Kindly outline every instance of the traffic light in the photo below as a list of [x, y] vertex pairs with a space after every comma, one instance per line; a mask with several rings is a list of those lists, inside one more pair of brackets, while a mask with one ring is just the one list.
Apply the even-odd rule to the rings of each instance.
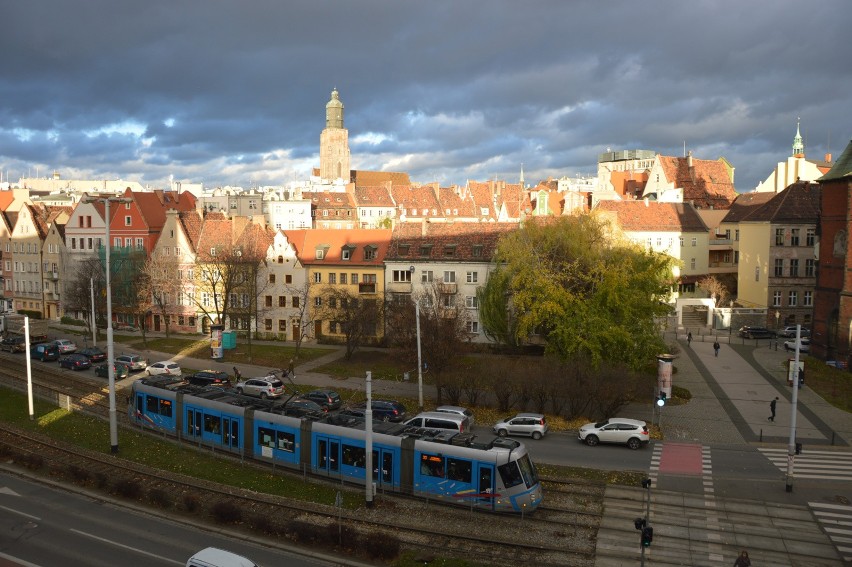
[[666, 393], [664, 391], [660, 391], [659, 395], [657, 399], [657, 405], [661, 407], [665, 405], [667, 397]]
[[653, 528], [650, 526], [645, 526], [642, 530], [642, 536], [641, 541], [643, 547], [650, 547], [651, 543], [653, 539]]
[[644, 518], [639, 517], [634, 520], [634, 523], [635, 529], [640, 530], [646, 525]]

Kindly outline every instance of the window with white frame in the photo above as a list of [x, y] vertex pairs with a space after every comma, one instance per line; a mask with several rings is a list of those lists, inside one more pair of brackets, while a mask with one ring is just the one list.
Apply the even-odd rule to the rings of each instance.
[[692, 247], [696, 247], [697, 245], [697, 237], [692, 237], [691, 240], [691, 245]]
[[328, 274], [328, 283], [333, 285], [337, 283], [336, 281], [337, 277], [336, 279], [337, 274], [333, 272]]
[[466, 308], [473, 309], [477, 309], [478, 307], [478, 300], [477, 296], [466, 296], [465, 299], [465, 304]]
[[815, 228], [809, 228], [807, 229], [806, 230], [806, 246], [807, 246], [811, 247], [815, 245]]
[[803, 294], [803, 306], [808, 307], [812, 307], [813, 305], [813, 291], [804, 291]]
[[316, 283], [322, 283], [322, 274], [319, 272], [315, 272], [313, 275], [313, 282]]
[[781, 306], [782, 298], [782, 292], [780, 291], [774, 291], [773, 294], [773, 301], [772, 306], [775, 307], [779, 307]]
[[144, 245], [144, 239], [139, 237], [137, 237], [136, 240], [136, 249], [139, 250], [143, 249]]
[[790, 291], [788, 295], [788, 306], [791, 307], [796, 307], [797, 305], [798, 296], [798, 292], [796, 291]]
[[805, 266], [805, 277], [814, 277], [815, 275], [816, 259], [806, 259]]
[[466, 277], [467, 284], [468, 283], [477, 283], [478, 281], [478, 272], [473, 271], [471, 272], [467, 272]]
[[679, 243], [680, 247], [684, 247], [684, 237], [680, 236], [679, 239]]
[[444, 283], [455, 283], [456, 281], [456, 273], [453, 271], [444, 271], [444, 275], [443, 280]]
[[466, 324], [466, 329], [468, 333], [473, 334], [478, 334], [479, 332], [479, 325], [478, 321], [467, 321]]
[[690, 267], [692, 270], [696, 269], [696, 260], [695, 258], [691, 258], [690, 263]]
[[433, 271], [429, 270], [425, 270], [421, 272], [421, 283], [431, 283], [433, 280]]
[[411, 283], [411, 271], [407, 270], [393, 270], [392, 275], [392, 281], [396, 283]]
[[124, 221], [125, 226], [131, 226], [132, 224], [132, 217], [128, 215], [124, 217]]

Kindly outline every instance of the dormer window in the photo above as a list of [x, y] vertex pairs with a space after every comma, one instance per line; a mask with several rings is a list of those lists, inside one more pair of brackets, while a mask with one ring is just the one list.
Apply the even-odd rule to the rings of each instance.
[[455, 256], [456, 251], [456, 247], [455, 243], [450, 245], [446, 245], [444, 248], [444, 256], [447, 257], [451, 257]]
[[317, 248], [315, 251], [315, 258], [319, 260], [320, 260], [324, 259], [325, 255], [325, 249], [323, 248]]
[[420, 248], [420, 256], [424, 256], [427, 257], [431, 255], [432, 245], [427, 244], [425, 245], [421, 245]]
[[406, 244], [404, 245], [399, 245], [399, 255], [402, 256], [408, 256], [410, 251], [410, 245]]
[[483, 245], [474, 245], [472, 248], [472, 256], [477, 258], [482, 256], [483, 249]]
[[489, 210], [488, 207], [481, 207], [481, 214], [482, 216], [486, 216], [489, 214]]
[[351, 245], [346, 245], [342, 247], [341, 254], [341, 259], [348, 261], [352, 259], [352, 254], [355, 249], [355, 247]]
[[215, 257], [217, 253], [215, 246], [210, 249], [210, 255], [211, 257]]
[[376, 259], [377, 255], [377, 247], [374, 245], [368, 245], [364, 247], [364, 260], [372, 260]]

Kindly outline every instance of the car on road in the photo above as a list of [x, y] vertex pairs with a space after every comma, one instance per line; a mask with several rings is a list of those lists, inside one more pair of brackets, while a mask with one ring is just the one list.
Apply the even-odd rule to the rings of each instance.
[[145, 370], [147, 367], [147, 361], [139, 355], [133, 354], [122, 354], [115, 357], [115, 362], [125, 364], [131, 372], [135, 372]]
[[650, 439], [649, 432], [646, 422], [627, 418], [612, 418], [600, 422], [583, 425], [578, 432], [578, 439], [590, 446], [594, 446], [600, 443], [607, 443], [624, 444], [631, 449], [637, 449], [647, 444]]
[[181, 368], [177, 362], [173, 361], [161, 361], [147, 366], [146, 370], [149, 376], [163, 375], [174, 376], [180, 376], [182, 372]]
[[[405, 419], [407, 412], [405, 406], [400, 402], [393, 400], [373, 400], [371, 405], [373, 420], [399, 422]], [[355, 409], [366, 411], [366, 401], [355, 406]]]
[[229, 376], [225, 371], [203, 370], [185, 377], [190, 384], [198, 386], [216, 386], [230, 388], [231, 386], [231, 381]]
[[243, 556], [221, 549], [212, 547], [208, 547], [196, 553], [186, 561], [186, 567], [258, 567], [253, 561]]
[[285, 391], [284, 383], [280, 379], [272, 377], [260, 377], [247, 379], [236, 383], [234, 387], [238, 394], [259, 397], [263, 399], [272, 398], [278, 398], [284, 395]]
[[[795, 338], [797, 329], [796, 326], [787, 326], [777, 334], [781, 337], [788, 338]], [[800, 337], [805, 338], [811, 336], [811, 330], [803, 327], [800, 330]]]
[[464, 433], [470, 431], [470, 424], [468, 418], [462, 415], [447, 413], [449, 412], [423, 412], [405, 421], [404, 425], [418, 428], [449, 431], [457, 433]]
[[73, 353], [61, 357], [59, 360], [59, 367], [70, 369], [75, 371], [87, 369], [91, 367], [91, 363], [88, 358], [80, 354]]
[[317, 418], [322, 417], [327, 414], [328, 410], [324, 407], [315, 402], [308, 399], [300, 398], [296, 398], [286, 402], [284, 406], [287, 415], [295, 417], [313, 417]]
[[471, 427], [475, 424], [475, 419], [472, 411], [468, 409], [463, 407], [447, 405], [436, 407], [435, 411], [459, 415], [467, 418]]
[[107, 353], [101, 349], [97, 347], [90, 347], [82, 349], [78, 353], [87, 357], [93, 363], [104, 362], [107, 358]]
[[[809, 353], [810, 342], [810, 338], [801, 338], [800, 341], [799, 352], [805, 353]], [[786, 351], [796, 351], [796, 338], [790, 340], [784, 341], [784, 347]]]
[[76, 352], [77, 346], [73, 341], [66, 339], [58, 339], [51, 342], [58, 347], [61, 354], [70, 354]]
[[740, 337], [752, 339], [767, 338], [771, 338], [775, 336], [775, 333], [767, 328], [754, 326], [744, 326], [739, 329], [738, 333]]
[[3, 339], [0, 343], [0, 349], [11, 353], [20, 352], [25, 352], [26, 348], [25, 338], [22, 336], [12, 336]]
[[56, 361], [59, 359], [60, 355], [58, 348], [54, 345], [47, 343], [43, 343], [41, 344], [33, 345], [30, 350], [30, 358], [45, 361]]
[[324, 389], [314, 390], [303, 395], [302, 398], [308, 399], [324, 407], [328, 410], [335, 410], [341, 408], [341, 399], [339, 395], [336, 391]]
[[547, 433], [549, 429], [546, 418], [543, 414], [533, 413], [519, 413], [514, 416], [511, 416], [497, 422], [492, 428], [493, 432], [502, 438], [508, 435], [518, 435], [529, 436], [536, 440], [540, 439]]
[[[129, 373], [129, 368], [125, 364], [119, 363], [114, 364], [115, 369], [114, 374], [115, 379], [123, 379], [128, 377]], [[95, 376], [108, 378], [109, 363], [105, 363], [95, 367]]]

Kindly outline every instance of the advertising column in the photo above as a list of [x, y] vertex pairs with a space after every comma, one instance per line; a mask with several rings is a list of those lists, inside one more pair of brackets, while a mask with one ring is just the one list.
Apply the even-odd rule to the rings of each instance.
[[672, 363], [675, 356], [668, 354], [661, 354], [657, 356], [658, 362], [658, 387], [660, 392], [665, 393], [667, 398], [671, 400], [672, 394]]
[[223, 359], [224, 353], [222, 337], [224, 329], [224, 325], [211, 325], [210, 329], [211, 335], [211, 359]]

